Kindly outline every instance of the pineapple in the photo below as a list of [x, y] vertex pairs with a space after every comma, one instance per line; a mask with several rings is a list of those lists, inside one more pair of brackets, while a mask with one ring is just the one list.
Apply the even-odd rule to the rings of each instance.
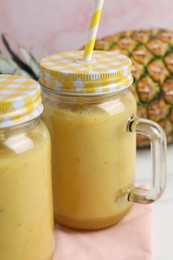
[[[138, 116], [141, 117], [150, 119], [161, 125], [167, 136], [167, 141], [169, 142], [173, 141], [173, 31], [158, 29], [154, 30], [144, 30], [123, 32], [97, 40], [95, 44], [95, 50], [118, 51], [121, 53], [130, 57], [132, 61], [132, 73], [134, 80], [134, 82], [131, 89], [136, 98], [138, 106]], [[148, 139], [142, 135], [138, 135], [137, 144], [138, 147], [144, 147], [149, 145]]]

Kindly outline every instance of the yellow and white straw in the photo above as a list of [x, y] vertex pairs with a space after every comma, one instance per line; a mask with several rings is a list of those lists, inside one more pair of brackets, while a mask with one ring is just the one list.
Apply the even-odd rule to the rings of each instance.
[[92, 58], [93, 51], [95, 43], [97, 33], [99, 25], [100, 17], [101, 17], [102, 9], [104, 1], [105, 0], [95, 0], [95, 4], [94, 9], [90, 23], [89, 29], [87, 37], [87, 41], [85, 47], [83, 58], [86, 61], [90, 61]]

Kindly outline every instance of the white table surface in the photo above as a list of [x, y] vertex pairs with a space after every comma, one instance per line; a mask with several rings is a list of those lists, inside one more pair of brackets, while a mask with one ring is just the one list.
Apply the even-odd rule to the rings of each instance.
[[[153, 209], [152, 216], [153, 228], [152, 232], [153, 240], [153, 254], [154, 252], [153, 260], [173, 260], [173, 144], [168, 145], [167, 152], [167, 184], [165, 192], [161, 198], [156, 202], [152, 204]], [[137, 160], [136, 171], [137, 183], [149, 183], [148, 180], [151, 179], [151, 166], [150, 149], [137, 150]]]

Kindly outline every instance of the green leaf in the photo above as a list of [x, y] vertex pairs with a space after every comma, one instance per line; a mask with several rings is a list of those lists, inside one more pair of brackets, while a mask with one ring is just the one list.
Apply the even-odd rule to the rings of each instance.
[[28, 78], [31, 78], [29, 74], [23, 70], [14, 62], [9, 58], [5, 57], [1, 52], [0, 54], [0, 74], [16, 75], [20, 75]]
[[13, 64], [11, 63], [9, 59], [5, 57], [1, 52], [0, 54], [0, 73], [3, 74], [14, 74], [15, 68]]
[[30, 75], [30, 77], [34, 78], [36, 81], [38, 78], [36, 74], [35, 76], [35, 74], [31, 68], [24, 62], [23, 62], [19, 56], [15, 54], [13, 50], [11, 48], [4, 34], [2, 34], [2, 40], [7, 50], [10, 54], [14, 62], [23, 70]]
[[32, 71], [34, 72], [37, 77], [39, 77], [39, 73], [40, 69], [39, 64], [33, 56], [28, 52], [27, 51], [25, 47], [21, 45], [19, 45], [19, 48], [20, 52], [22, 55], [26, 63], [30, 68], [31, 66]]

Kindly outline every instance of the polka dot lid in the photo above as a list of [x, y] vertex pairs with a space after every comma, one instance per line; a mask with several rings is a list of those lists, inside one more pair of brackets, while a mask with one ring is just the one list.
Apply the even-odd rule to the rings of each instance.
[[32, 79], [28, 79], [17, 76], [7, 75], [0, 75], [0, 128], [4, 128], [21, 124], [22, 123], [27, 122], [37, 117], [41, 114], [43, 110], [43, 106], [41, 102], [40, 89], [40, 85]]
[[131, 69], [132, 64], [130, 59], [126, 56], [110, 52], [98, 51], [94, 51], [92, 61], [89, 63], [84, 62], [81, 58], [83, 55], [83, 51], [75, 51], [71, 52], [67, 52], [55, 54], [44, 58], [41, 62], [40, 83], [46, 88], [48, 88], [57, 91], [58, 93], [76, 95], [92, 95], [103, 94], [117, 91], [121, 90], [130, 86], [132, 82]]

